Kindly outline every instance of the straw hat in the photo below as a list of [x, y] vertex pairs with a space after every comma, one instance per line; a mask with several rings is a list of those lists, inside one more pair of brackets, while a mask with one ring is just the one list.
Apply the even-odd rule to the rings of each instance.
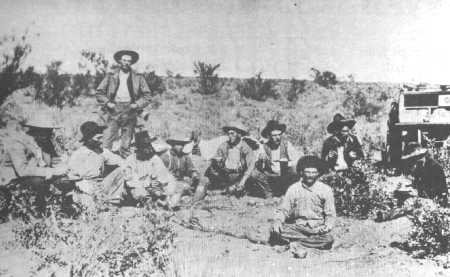
[[55, 117], [50, 113], [42, 111], [43, 112], [38, 112], [31, 115], [27, 116], [23, 123], [23, 125], [31, 127], [41, 128], [46, 129], [52, 129], [59, 128], [63, 127], [56, 123]]
[[171, 138], [167, 139], [166, 142], [170, 145], [185, 145], [191, 142], [191, 139], [189, 137], [178, 135], [176, 135]]
[[233, 121], [233, 122], [227, 125], [222, 128], [225, 133], [226, 133], [231, 130], [233, 130], [242, 135], [243, 136], [249, 135], [248, 134], [247, 128], [240, 122], [238, 121]]

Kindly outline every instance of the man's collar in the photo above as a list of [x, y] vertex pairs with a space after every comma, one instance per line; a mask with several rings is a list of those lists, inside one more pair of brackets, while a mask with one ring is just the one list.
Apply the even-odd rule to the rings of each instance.
[[306, 189], [311, 191], [313, 187], [315, 187], [318, 181], [317, 180], [310, 186], [306, 185], [303, 181], [302, 179], [301, 182], [302, 187]]

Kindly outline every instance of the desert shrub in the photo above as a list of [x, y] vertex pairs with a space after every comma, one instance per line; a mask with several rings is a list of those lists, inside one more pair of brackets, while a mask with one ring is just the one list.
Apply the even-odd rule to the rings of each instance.
[[60, 67], [62, 63], [61, 61], [54, 61], [47, 65], [47, 70], [44, 75], [44, 79], [42, 89], [38, 91], [36, 96], [38, 100], [50, 106], [56, 106], [60, 108], [67, 104], [71, 106], [75, 105], [75, 100], [79, 95], [81, 91], [75, 91], [71, 85], [72, 80], [70, 75], [66, 74], [60, 74]]
[[368, 164], [360, 163], [360, 164], [345, 171], [338, 173], [334, 172], [323, 176], [322, 181], [332, 187], [335, 199], [336, 211], [339, 216], [346, 216], [361, 219], [366, 219], [376, 211], [381, 210], [388, 210], [395, 205], [394, 201], [391, 196], [383, 192], [382, 190], [371, 187], [371, 179], [375, 177], [372, 175], [373, 169]]
[[266, 79], [265, 81], [262, 77], [262, 73], [260, 72], [253, 77], [244, 81], [244, 83], [238, 84], [237, 89], [241, 96], [259, 101], [264, 101], [270, 98], [277, 99], [278, 95], [274, 87], [274, 83], [270, 80]]
[[297, 100], [299, 95], [304, 93], [306, 89], [306, 81], [304, 80], [297, 80], [294, 78], [292, 78], [290, 82], [290, 86], [288, 91], [287, 94], [287, 100], [291, 102], [296, 102]]
[[152, 72], [147, 72], [143, 74], [144, 77], [153, 95], [161, 94], [166, 90], [165, 85], [163, 80], [160, 76], [156, 75], [155, 71], [150, 71]]
[[85, 76], [92, 76], [94, 80], [94, 86], [97, 87], [103, 79], [109, 68], [109, 62], [102, 53], [95, 52], [95, 51], [83, 49], [81, 53], [82, 59], [79, 63], [79, 68], [87, 70]]
[[199, 80], [199, 87], [194, 91], [204, 95], [215, 94], [220, 90], [220, 80], [218, 76], [215, 72], [220, 66], [220, 64], [213, 65], [198, 61], [194, 63], [194, 72]]
[[22, 35], [19, 39], [14, 36], [9, 36], [3, 37], [0, 41], [0, 46], [3, 48], [8, 48], [8, 45], [12, 45], [12, 52], [4, 51], [0, 65], [0, 105], [5, 100], [7, 96], [17, 89], [33, 85], [37, 88], [39, 88], [41, 81], [40, 75], [35, 72], [33, 67], [29, 67], [24, 71], [21, 67], [31, 51], [31, 46], [27, 41], [27, 34]]
[[411, 218], [413, 225], [413, 229], [406, 244], [407, 249], [416, 257], [432, 257], [441, 254], [445, 254], [450, 252], [450, 209], [434, 206], [423, 206], [419, 208], [416, 208]]
[[351, 90], [347, 90], [345, 99], [343, 103], [344, 108], [351, 112], [354, 117], [365, 116], [368, 121], [372, 121], [374, 116], [378, 114], [381, 111], [382, 107], [381, 105], [377, 105], [369, 101], [365, 93], [361, 89], [356, 92]]
[[330, 71], [326, 71], [322, 72], [315, 68], [311, 68], [313, 75], [314, 82], [326, 88], [330, 88], [335, 85], [337, 84], [337, 79], [336, 75], [332, 72]]
[[125, 212], [120, 211], [114, 212], [102, 212], [98, 211], [86, 212], [77, 220], [66, 219], [62, 220], [56, 217], [47, 218], [30, 223], [17, 225], [14, 230], [17, 241], [34, 254], [38, 261], [36, 271], [54, 273], [61, 270], [67, 272], [69, 276], [152, 276], [164, 273], [170, 263], [170, 257], [174, 236], [174, 232], [169, 222], [170, 213], [151, 207], [147, 207]]

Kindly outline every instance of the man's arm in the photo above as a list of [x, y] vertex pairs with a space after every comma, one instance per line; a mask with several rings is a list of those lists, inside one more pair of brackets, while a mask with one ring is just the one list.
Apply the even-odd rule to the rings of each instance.
[[118, 155], [113, 153], [109, 150], [107, 149], [103, 149], [102, 156], [104, 157], [105, 161], [106, 164], [111, 165], [116, 165], [120, 166], [124, 164], [124, 159]]
[[326, 187], [326, 191], [324, 193], [324, 197], [323, 201], [324, 201], [323, 205], [324, 219], [325, 230], [322, 231], [326, 232], [329, 232], [334, 227], [336, 216], [335, 204], [334, 195], [332, 190], [330, 187]]
[[22, 146], [18, 143], [11, 143], [8, 147], [7, 151], [8, 151], [11, 161], [15, 171], [19, 176], [19, 177], [30, 176], [51, 177], [51, 168], [40, 167], [36, 164], [29, 164], [24, 150]]
[[105, 105], [109, 100], [107, 96], [107, 88], [109, 84], [109, 76], [107, 72], [104, 78], [97, 88], [96, 97], [97, 100], [99, 104]]
[[146, 107], [150, 103], [152, 96], [151, 90], [150, 89], [145, 79], [142, 75], [139, 75], [139, 89], [141, 93], [141, 97], [136, 101], [136, 103], [139, 109], [142, 109]]
[[240, 182], [239, 183], [239, 189], [243, 189], [247, 180], [250, 176], [255, 168], [256, 162], [256, 153], [247, 146], [243, 146], [242, 151], [244, 152], [246, 164], [246, 169]]

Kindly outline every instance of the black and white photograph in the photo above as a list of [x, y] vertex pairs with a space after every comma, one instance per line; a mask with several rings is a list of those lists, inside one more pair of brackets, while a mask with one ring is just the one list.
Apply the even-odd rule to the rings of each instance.
[[1, 0], [0, 5], [0, 276], [73, 277], [151, 277], [318, 276], [381, 277], [450, 276], [450, 1], [442, 0], [113, 0]]

